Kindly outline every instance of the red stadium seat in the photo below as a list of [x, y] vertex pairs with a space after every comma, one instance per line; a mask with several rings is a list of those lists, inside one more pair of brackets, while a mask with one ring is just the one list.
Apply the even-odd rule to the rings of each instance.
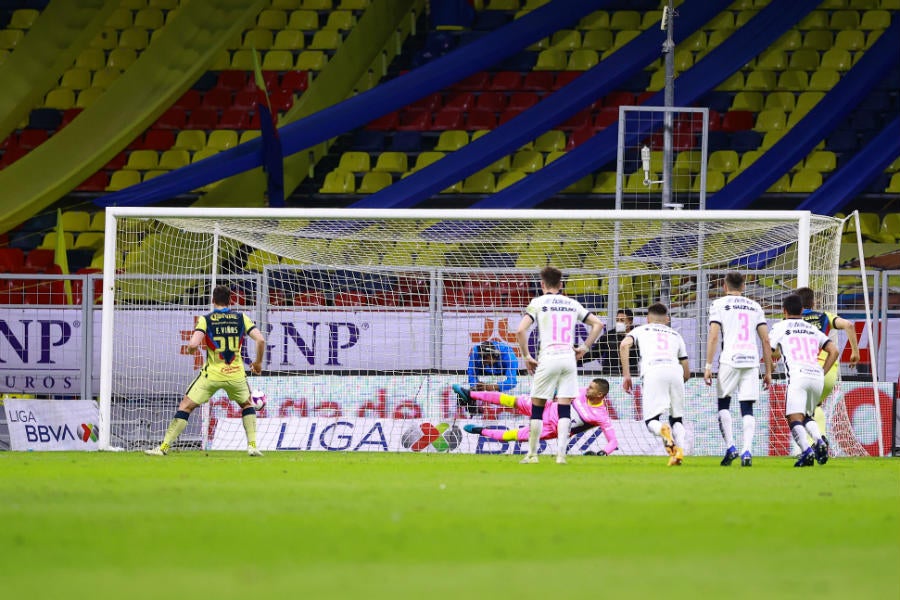
[[608, 94], [603, 101], [603, 106], [609, 107], [628, 106], [637, 104], [635, 94], [625, 91], [616, 91]]
[[270, 90], [269, 100], [272, 110], [276, 112], [287, 112], [293, 105], [294, 101], [294, 97], [292, 93], [288, 91], [279, 91], [271, 92]]
[[475, 95], [470, 92], [455, 92], [450, 94], [449, 94], [444, 103], [443, 108], [458, 111], [465, 111], [469, 110], [473, 107], [475, 100]]
[[520, 89], [523, 83], [523, 78], [521, 73], [516, 71], [502, 71], [494, 74], [489, 85], [484, 89], [502, 91], [507, 91]]
[[437, 131], [456, 129], [463, 129], [463, 111], [457, 110], [446, 107], [436, 114], [430, 129]]
[[197, 108], [191, 111], [187, 124], [187, 129], [207, 130], [216, 128], [218, 120], [218, 110], [210, 108]]
[[367, 129], [381, 131], [390, 131], [398, 128], [399, 122], [399, 116], [397, 112], [391, 112], [370, 122], [366, 126]]
[[139, 149], [147, 149], [161, 151], [170, 149], [175, 144], [175, 134], [172, 130], [158, 129], [152, 129], [147, 132]]
[[728, 132], [748, 131], [753, 129], [755, 117], [754, 113], [750, 111], [729, 111], [723, 116], [721, 124], [721, 130]]
[[103, 169], [109, 171], [117, 171], [123, 168], [127, 162], [127, 153], [123, 151], [118, 154], [111, 159], [106, 165], [104, 165]]
[[560, 71], [555, 78], [552, 90], [557, 90], [572, 82], [583, 74], [583, 71]]
[[426, 130], [430, 128], [431, 113], [423, 110], [408, 110], [403, 113], [398, 123], [393, 128], [399, 131], [417, 131]]
[[248, 128], [249, 118], [248, 110], [239, 108], [232, 108], [227, 110], [223, 111], [222, 116], [219, 122], [219, 128], [237, 130], [243, 130]]
[[514, 118], [526, 110], [527, 109], [521, 108], [507, 108], [501, 115], [499, 119], [499, 125], [502, 125]]
[[443, 96], [439, 93], [434, 93], [424, 97], [409, 105], [407, 108], [418, 109], [424, 110], [430, 112], [435, 112], [439, 110], [443, 107]]
[[60, 130], [67, 125], [78, 116], [83, 109], [79, 108], [71, 108], [63, 111], [62, 117], [60, 125]]
[[28, 150], [36, 148], [48, 139], [48, 134], [46, 130], [40, 129], [25, 129], [20, 132], [18, 140], [18, 146], [23, 149]]
[[327, 298], [323, 292], [318, 292], [310, 291], [308, 292], [301, 292], [294, 295], [293, 302], [294, 306], [327, 306]]
[[478, 109], [482, 109], [497, 113], [502, 112], [506, 107], [508, 100], [506, 94], [499, 92], [483, 92], [476, 97], [475, 107]]
[[487, 110], [476, 109], [470, 111], [466, 117], [466, 124], [465, 129], [469, 130], [490, 129], [494, 129], [497, 125], [497, 117], [493, 111]]
[[527, 91], [548, 91], [554, 88], [554, 73], [551, 71], [533, 71], [525, 74], [520, 89]]
[[218, 109], [222, 109], [232, 105], [232, 94], [231, 90], [220, 88], [213, 88], [205, 93], [202, 99], [201, 106], [204, 107]]
[[54, 264], [55, 256], [55, 251], [50, 249], [37, 248], [28, 252], [25, 258], [23, 271], [33, 273], [45, 273]]
[[200, 106], [202, 98], [199, 91], [192, 89], [190, 89], [181, 97], [173, 103], [172, 107], [181, 108], [187, 110], [191, 110]]
[[259, 96], [258, 92], [254, 90], [252, 91], [245, 90], [237, 93], [234, 96], [233, 102], [231, 107], [241, 109], [255, 109]]
[[594, 129], [597, 130], [604, 129], [616, 123], [619, 118], [619, 107], [610, 107], [606, 106], [606, 107], [601, 108], [594, 120], [593, 125]]
[[567, 130], [575, 130], [591, 123], [591, 112], [589, 108], [580, 111], [571, 117], [559, 126], [560, 129]]
[[17, 146], [13, 146], [5, 150], [2, 157], [0, 160], [0, 168], [3, 168], [7, 167], [26, 154], [28, 151]]
[[451, 87], [454, 89], [461, 90], [469, 90], [480, 91], [487, 88], [490, 80], [490, 76], [489, 73], [483, 71], [474, 74], [464, 79]]
[[594, 134], [594, 128], [589, 124], [586, 125], [574, 130], [570, 133], [566, 147], [567, 151], [575, 148], [591, 138]]
[[19, 248], [0, 247], [0, 272], [7, 273], [20, 273], [23, 271], [25, 262], [25, 255], [23, 250]]
[[220, 71], [216, 87], [227, 90], [236, 91], [242, 90], [247, 84], [248, 78], [248, 74], [243, 71], [230, 70]]
[[281, 83], [281, 88], [288, 91], [295, 92], [301, 92], [306, 90], [308, 86], [308, 71], [288, 71], [283, 75]]
[[180, 130], [186, 128], [187, 118], [185, 108], [174, 106], [166, 110], [166, 112], [161, 115], [154, 125], [154, 128]]
[[76, 188], [77, 191], [92, 192], [101, 192], [106, 190], [106, 188], [109, 184], [109, 176], [102, 170], [95, 173], [89, 177]]
[[518, 92], [511, 95], [508, 105], [508, 109], [519, 109], [523, 110], [531, 107], [535, 105], [539, 102], [540, 98], [538, 95], [532, 92]]

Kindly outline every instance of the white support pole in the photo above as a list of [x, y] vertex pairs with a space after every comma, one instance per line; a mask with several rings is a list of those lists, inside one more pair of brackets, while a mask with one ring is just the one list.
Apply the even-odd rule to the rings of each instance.
[[880, 398], [878, 387], [877, 350], [871, 317], [871, 309], [869, 300], [868, 283], [865, 265], [865, 259], [859, 214], [859, 210], [854, 210], [852, 214], [855, 224], [864, 301], [866, 325], [866, 331], [868, 335], [868, 346], [870, 354], [870, 366], [872, 378], [872, 386], [877, 434], [878, 450], [879, 456], [884, 456], [884, 448], [882, 436], [882, 428]]
[[806, 211], [799, 214], [798, 227], [798, 240], [797, 287], [805, 287], [809, 285], [810, 255], [810, 212]]
[[103, 450], [115, 450], [111, 445], [111, 405], [114, 329], [114, 303], [116, 256], [117, 250], [117, 219], [114, 211], [108, 210], [105, 215], [105, 231], [104, 264], [102, 295], [101, 345], [100, 378], [99, 431], [98, 449]]

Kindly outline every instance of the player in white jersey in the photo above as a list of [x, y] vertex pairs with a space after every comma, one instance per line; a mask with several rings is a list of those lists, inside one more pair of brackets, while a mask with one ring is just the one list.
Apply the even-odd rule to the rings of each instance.
[[[668, 464], [674, 466], [683, 464], [685, 432], [683, 422], [684, 384], [690, 376], [686, 347], [683, 337], [668, 325], [667, 308], [661, 302], [648, 306], [648, 323], [637, 327], [627, 334], [620, 345], [620, 357], [623, 375], [623, 387], [628, 394], [634, 393], [630, 369], [630, 348], [636, 345], [640, 358], [640, 373], [642, 380], [644, 421], [649, 431], [663, 440], [666, 450], [670, 457]], [[669, 424], [662, 424], [659, 417], [666, 408], [670, 411]]]
[[[770, 338], [774, 360], [783, 357], [786, 367], [788, 379], [785, 413], [792, 436], [802, 451], [794, 467], [811, 467], [816, 459], [823, 465], [828, 460], [828, 449], [820, 429], [813, 416], [824, 386], [825, 374], [837, 360], [839, 355], [836, 345], [820, 330], [804, 320], [802, 300], [799, 295], [791, 294], [783, 300], [784, 319], [773, 326]], [[820, 365], [818, 358], [820, 350], [827, 353], [824, 365]], [[814, 448], [809, 445], [807, 432], [814, 440]]]
[[[543, 423], [543, 412], [546, 401], [556, 396], [558, 403], [558, 438], [557, 463], [564, 464], [571, 421], [571, 404], [578, 392], [577, 369], [576, 360], [581, 358], [594, 343], [603, 330], [603, 324], [597, 316], [589, 312], [575, 299], [562, 295], [562, 273], [557, 267], [547, 266], [541, 270], [541, 287], [543, 294], [530, 302], [516, 332], [518, 342], [528, 370], [534, 377], [530, 396], [532, 404], [529, 434], [529, 445], [527, 454], [520, 462], [527, 464], [538, 462], [537, 452]], [[540, 341], [538, 360], [531, 356], [528, 345], [528, 329], [536, 323]], [[574, 348], [575, 328], [578, 322], [585, 322], [591, 329], [582, 345]]]
[[721, 433], [726, 445], [725, 455], [720, 464], [727, 467], [739, 456], [734, 444], [730, 403], [733, 395], [737, 396], [742, 417], [743, 446], [740, 456], [742, 466], [752, 466], [752, 441], [755, 428], [754, 404], [759, 398], [759, 366], [760, 354], [756, 341], [758, 337], [762, 344], [762, 355], [765, 366], [764, 385], [767, 389], [771, 383], [772, 362], [767, 323], [764, 311], [758, 303], [742, 295], [744, 288], [744, 274], [731, 272], [725, 276], [724, 289], [726, 295], [713, 301], [709, 309], [709, 330], [704, 378], [707, 385], [712, 385], [712, 364], [719, 342], [719, 335], [722, 335], [717, 382], [718, 418]]

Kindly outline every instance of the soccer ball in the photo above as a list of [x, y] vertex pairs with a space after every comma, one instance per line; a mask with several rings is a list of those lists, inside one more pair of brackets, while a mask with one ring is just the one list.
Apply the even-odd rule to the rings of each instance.
[[265, 393], [259, 390], [252, 390], [250, 398], [250, 404], [257, 412], [261, 411], [265, 408], [267, 401], [267, 397]]

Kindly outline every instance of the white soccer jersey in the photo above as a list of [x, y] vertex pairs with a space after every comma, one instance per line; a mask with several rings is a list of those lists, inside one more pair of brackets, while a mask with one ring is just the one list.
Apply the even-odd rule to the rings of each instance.
[[760, 354], [757, 342], [757, 327], [767, 324], [764, 312], [758, 303], [746, 297], [735, 295], [727, 295], [713, 301], [709, 309], [709, 324], [717, 323], [721, 330], [721, 351], [718, 363], [738, 368], [757, 367], [760, 360]]
[[632, 337], [638, 350], [640, 358], [640, 373], [643, 377], [653, 368], [672, 365], [680, 366], [680, 361], [687, 358], [686, 344], [681, 334], [666, 325], [653, 323], [648, 323], [634, 328], [626, 337]]
[[828, 336], [812, 325], [800, 318], [791, 318], [780, 321], [774, 325], [770, 334], [770, 344], [774, 350], [780, 350], [781, 354], [786, 366], [788, 376], [824, 376], [823, 370], [818, 361], [819, 352], [829, 340]]
[[526, 314], [530, 316], [537, 325], [540, 341], [540, 347], [539, 354], [553, 346], [573, 348], [575, 341], [575, 327], [578, 322], [583, 322], [590, 313], [576, 299], [560, 294], [548, 294], [533, 298], [526, 309]]

